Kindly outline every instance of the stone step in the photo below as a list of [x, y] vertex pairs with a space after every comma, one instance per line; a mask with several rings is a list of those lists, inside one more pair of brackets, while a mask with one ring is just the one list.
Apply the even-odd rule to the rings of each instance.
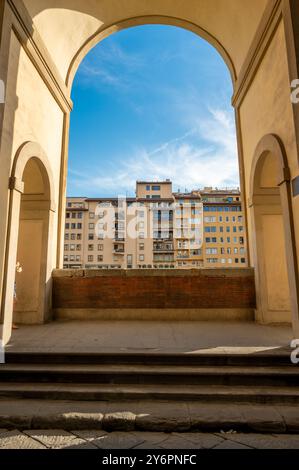
[[216, 366], [147, 365], [143, 364], [92, 364], [88, 365], [82, 364], [5, 364], [0, 367], [0, 383], [10, 382], [29, 383], [53, 383], [130, 384], [178, 384], [193, 385], [197, 384], [206, 385], [216, 385], [279, 386], [299, 386], [299, 368], [293, 365], [272, 367], [258, 366]]
[[192, 432], [196, 431], [205, 432], [236, 431], [266, 433], [299, 433], [299, 405], [281, 405], [240, 403], [236, 405], [228, 403], [200, 403], [199, 401], [184, 403], [180, 401], [115, 401], [111, 402], [99, 401], [61, 401], [25, 399], [19, 400], [9, 400], [1, 399], [0, 404], [0, 428], [25, 430], [32, 429], [59, 429], [72, 431], [77, 430], [94, 430], [119, 431]]
[[156, 385], [140, 384], [119, 384], [115, 385], [107, 384], [72, 384], [62, 383], [58, 384], [44, 383], [0, 383], [0, 398], [13, 399], [36, 399], [59, 400], [100, 401], [133, 400], [165, 400], [169, 401], [176, 400], [187, 402], [192, 401], [198, 401], [204, 403], [263, 403], [292, 404], [299, 403], [299, 388], [291, 387], [272, 387], [268, 386], [260, 387], [212, 385], [182, 385], [176, 384], [176, 386], [161, 384]]
[[213, 366], [223, 366], [227, 365], [242, 366], [287, 366], [291, 365], [291, 349], [285, 348], [281, 350], [274, 350], [250, 353], [246, 354], [218, 352], [210, 354], [205, 350], [194, 353], [174, 353], [148, 352], [98, 353], [81, 353], [59, 352], [48, 353], [34, 352], [7, 352], [5, 356], [5, 360], [7, 364], [86, 364], [135, 364], [158, 365], [172, 365], [181, 366], [193, 365], [204, 366], [208, 365]]

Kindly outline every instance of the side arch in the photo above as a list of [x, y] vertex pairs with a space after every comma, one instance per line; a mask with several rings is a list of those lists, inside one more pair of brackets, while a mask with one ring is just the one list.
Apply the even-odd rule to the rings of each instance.
[[280, 275], [279, 267], [285, 275], [285, 283], [289, 289], [289, 308], [294, 334], [297, 338], [299, 333], [299, 283], [298, 268], [291, 194], [291, 181], [287, 155], [284, 145], [280, 138], [273, 134], [268, 134], [261, 139], [256, 148], [252, 164], [250, 179], [250, 205], [252, 213], [254, 239], [253, 255], [256, 272], [257, 312], [257, 319], [265, 323], [278, 322], [284, 323], [287, 317], [285, 316], [282, 308], [280, 313], [273, 310], [274, 298], [279, 305], [279, 293], [283, 288], [284, 279]]
[[29, 141], [21, 145], [16, 153], [13, 164], [10, 178], [9, 189], [13, 190], [15, 185], [19, 186], [20, 184], [20, 189], [22, 189], [22, 180], [24, 173], [25, 168], [28, 162], [33, 158], [37, 160], [44, 182], [49, 190], [46, 195], [49, 201], [50, 205], [50, 210], [56, 212], [55, 194], [54, 179], [51, 167], [48, 159], [46, 154], [42, 148], [38, 143]]
[[20, 301], [18, 303], [17, 321], [24, 323], [42, 323], [48, 319], [51, 314], [51, 264], [52, 255], [51, 251], [53, 231], [53, 219], [56, 208], [54, 181], [49, 160], [40, 145], [34, 142], [25, 142], [17, 151], [13, 163], [8, 186], [10, 193], [10, 200], [8, 220], [7, 241], [4, 271], [4, 286], [1, 305], [2, 339], [5, 345], [9, 340], [11, 335], [15, 303], [14, 294], [16, 278], [16, 264], [20, 255], [25, 265], [25, 271], [19, 282]]

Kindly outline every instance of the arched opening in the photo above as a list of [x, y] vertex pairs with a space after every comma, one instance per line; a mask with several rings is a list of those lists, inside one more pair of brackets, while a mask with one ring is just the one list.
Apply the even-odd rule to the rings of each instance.
[[17, 263], [19, 263], [22, 269], [21, 273], [16, 272], [16, 278], [15, 282], [16, 290], [16, 296], [14, 304], [14, 322], [18, 323], [33, 324], [42, 323], [48, 320], [50, 312], [49, 297], [46, 292], [49, 290], [49, 281], [46, 274], [46, 264], [48, 249], [48, 240], [50, 216], [50, 192], [49, 181], [45, 169], [39, 160], [33, 157], [28, 162], [25, 167], [23, 175], [24, 191], [21, 196], [19, 223], [19, 230], [17, 256]]
[[[26, 143], [20, 149], [16, 156], [10, 180], [9, 242], [5, 268], [7, 281], [3, 295], [2, 309], [3, 327], [2, 337], [4, 344], [9, 340], [13, 323], [30, 324], [36, 324], [43, 323], [50, 319], [51, 313], [51, 278], [52, 270], [51, 247], [53, 232], [53, 214], [55, 210], [53, 202], [53, 180], [48, 161], [42, 150], [36, 143]], [[18, 263], [21, 269], [15, 269]]]
[[[71, 117], [69, 164], [68, 196], [73, 196], [66, 222], [67, 231], [64, 246], [64, 267], [73, 267], [142, 266], [147, 268], [158, 265], [163, 258], [167, 267], [182, 266], [192, 267], [210, 263], [208, 267], [247, 267], [246, 235], [246, 214], [217, 215], [209, 220], [218, 224], [240, 221], [240, 227], [220, 227], [223, 231], [215, 243], [215, 237], [207, 237], [213, 245], [206, 246], [193, 265], [184, 259], [188, 257], [185, 240], [177, 245], [181, 261], [165, 256], [148, 257], [141, 254], [132, 255], [130, 250], [125, 264], [121, 255], [105, 257], [95, 244], [92, 252], [85, 251], [85, 262], [83, 255], [82, 243], [73, 243], [83, 239], [76, 226], [76, 232], [72, 233], [69, 228], [76, 223], [74, 209], [84, 205], [84, 201], [76, 200], [76, 196], [84, 196], [88, 198], [115, 197], [126, 194], [133, 198], [136, 181], [146, 181], [169, 180], [173, 181], [173, 192], [181, 193], [212, 186], [223, 190], [228, 187], [236, 189], [240, 186], [234, 113], [230, 100], [233, 92], [233, 74], [224, 53], [207, 37], [212, 45], [198, 36], [204, 36], [200, 31], [182, 22], [167, 19], [150, 17], [137, 20], [141, 23], [156, 20], [159, 24], [134, 27], [128, 22], [106, 31], [106, 36], [98, 35], [83, 48], [78, 58], [82, 59], [92, 46], [111, 35], [89, 53], [79, 69], [73, 88], [74, 110]], [[164, 75], [161, 85], [162, 92], [153, 94], [156, 84], [153, 78], [157, 72], [157, 62]], [[151, 58], [148, 62], [149, 73], [140, 79], [138, 67], [142, 68], [149, 55], [151, 49]], [[233, 209], [242, 211], [240, 194], [233, 194], [232, 200], [241, 204]], [[171, 49], [169, 45], [175, 43], [176, 35], [185, 47]], [[129, 70], [122, 84], [124, 61]], [[107, 59], [109, 53], [115, 57], [111, 74], [111, 63]], [[220, 202], [230, 195], [218, 194]], [[188, 80], [182, 71], [185, 67], [189, 72]], [[115, 64], [118, 60], [120, 69], [115, 71]], [[95, 241], [91, 232], [90, 245]], [[165, 62], [172, 65], [166, 66], [160, 56], [165, 58]], [[132, 41], [139, 46], [132, 49]], [[199, 259], [205, 254], [206, 262]], [[160, 132], [164, 125], [167, 132]], [[110, 176], [112, 164], [115, 169]], [[106, 91], [109, 85], [113, 92]], [[167, 102], [168, 87], [170, 98]], [[93, 218], [88, 225], [93, 226]], [[117, 154], [122, 157], [116, 161]], [[160, 39], [158, 46], [156, 36]]]
[[296, 285], [293, 281], [296, 277], [296, 257], [294, 252], [293, 233], [293, 220], [290, 201], [290, 178], [287, 160], [282, 143], [277, 137], [270, 135], [263, 138], [257, 148], [253, 163], [251, 179], [251, 206], [255, 237], [253, 251], [256, 274], [257, 306], [257, 320], [262, 323], [292, 323], [294, 332], [298, 332], [298, 295]]

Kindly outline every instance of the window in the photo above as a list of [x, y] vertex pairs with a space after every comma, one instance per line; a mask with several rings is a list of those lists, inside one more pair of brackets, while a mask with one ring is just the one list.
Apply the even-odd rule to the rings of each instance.
[[82, 234], [77, 234], [77, 240], [82, 240]]
[[153, 185], [152, 187], [152, 191], [160, 191], [161, 189], [162, 188], [158, 185]]
[[231, 248], [227, 248], [227, 254], [231, 254]]
[[145, 247], [144, 243], [140, 243], [139, 246], [139, 250], [142, 250], [140, 251], [144, 250]]
[[223, 233], [224, 231], [224, 227], [222, 226], [220, 226], [220, 233]]
[[89, 232], [88, 239], [89, 240], [94, 240], [94, 234], [90, 233]]
[[94, 245], [90, 244], [88, 246], [88, 251], [93, 251], [94, 249]]
[[147, 191], [150, 191], [150, 185], [147, 185], [146, 188]]
[[69, 234], [65, 234], [65, 240], [69, 240]]
[[67, 262], [68, 262], [68, 255], [64, 255], [64, 261]]
[[93, 230], [95, 226], [94, 227], [94, 223], [89, 223], [89, 230]]
[[204, 217], [204, 222], [209, 223], [215, 223], [216, 221], [216, 217], [214, 216], [208, 216]]
[[74, 223], [71, 224], [71, 228], [72, 230], [76, 229], [76, 224]]
[[221, 248], [221, 254], [225, 254], [225, 249], [223, 248]]
[[99, 263], [100, 262], [103, 262], [103, 255], [98, 255], [97, 259]]
[[230, 227], [226, 227], [226, 232], [229, 233], [230, 233]]
[[144, 255], [139, 255], [139, 261], [144, 261], [145, 258]]
[[76, 251], [81, 251], [81, 244], [77, 244], [76, 247]]
[[77, 225], [77, 229], [80, 229], [78, 230], [82, 229], [82, 223], [78, 223]]
[[81, 256], [80, 255], [76, 255], [76, 262], [80, 262], [81, 260]]
[[95, 217], [95, 213], [94, 212], [90, 212], [89, 215], [89, 217], [90, 219], [94, 219]]
[[88, 262], [93, 262], [94, 257], [91, 255], [89, 255], [88, 258]]
[[104, 245], [103, 244], [99, 244], [98, 247], [98, 251], [103, 251], [104, 249]]
[[139, 234], [139, 238], [142, 239], [144, 239], [145, 235], [144, 232], [140, 232]]
[[70, 251], [75, 251], [75, 244], [71, 244], [70, 247]]
[[238, 248], [234, 248], [234, 254], [238, 254]]
[[76, 219], [77, 218], [77, 214], [76, 213], [72, 213], [72, 219]]
[[66, 223], [65, 226], [66, 229], [69, 229], [70, 228], [70, 224], [68, 223]]
[[218, 249], [216, 248], [210, 248], [206, 249], [206, 254], [210, 255], [213, 254], [218, 254]]
[[228, 260], [228, 264], [232, 264], [232, 259], [230, 257]]
[[78, 219], [82, 219], [83, 218], [83, 214], [84, 213], [80, 212], [78, 214]]
[[230, 243], [231, 241], [230, 237], [227, 237], [227, 243]]
[[71, 240], [75, 240], [76, 238], [76, 234], [71, 234]]
[[244, 264], [246, 263], [246, 259], [245, 258], [241, 258], [241, 263]]
[[64, 251], [69, 251], [69, 246], [70, 245], [66, 244], [64, 246]]
[[239, 263], [239, 259], [237, 258], [235, 258], [235, 264], [238, 264]]
[[241, 237], [239, 239], [240, 244], [244, 244], [244, 239], [245, 238]]
[[66, 213], [66, 219], [69, 219], [70, 217], [70, 213]]
[[236, 233], [237, 231], [237, 227], [233, 227], [233, 232]]
[[218, 263], [218, 259], [216, 258], [207, 258], [207, 263], [211, 264], [215, 264]]

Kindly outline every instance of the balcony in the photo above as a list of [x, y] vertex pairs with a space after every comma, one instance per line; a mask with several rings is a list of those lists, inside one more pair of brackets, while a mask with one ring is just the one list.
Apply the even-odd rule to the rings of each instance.
[[121, 242], [123, 241], [116, 241], [118, 242], [114, 244], [113, 249], [113, 253], [116, 254], [121, 254], [121, 255], [125, 253], [125, 250], [124, 243]]

